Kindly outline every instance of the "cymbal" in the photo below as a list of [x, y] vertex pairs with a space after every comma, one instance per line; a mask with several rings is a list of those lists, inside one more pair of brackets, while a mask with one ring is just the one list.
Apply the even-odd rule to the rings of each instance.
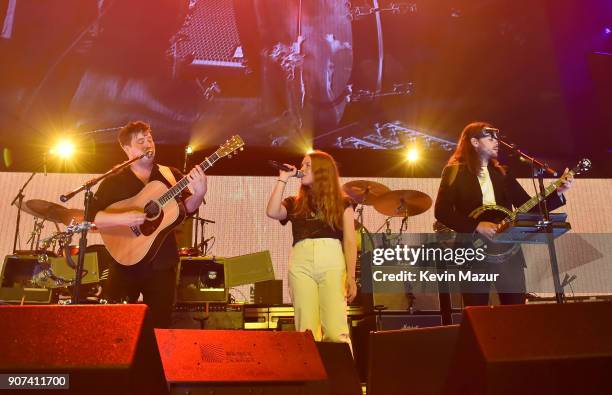
[[83, 210], [75, 209], [68, 209], [61, 205], [43, 200], [37, 199], [33, 199], [26, 201], [22, 208], [22, 210], [36, 217], [53, 222], [60, 223], [67, 225], [74, 219], [78, 222], [82, 221], [84, 214]]
[[414, 216], [422, 213], [428, 210], [432, 204], [432, 199], [426, 194], [422, 192], [414, 190], [395, 190], [387, 193], [379, 197], [375, 202], [374, 207], [378, 212], [387, 216], [397, 217]]
[[373, 205], [375, 200], [380, 196], [390, 191], [390, 189], [384, 185], [373, 181], [361, 180], [355, 180], [344, 184], [342, 187], [343, 191], [357, 203], [365, 205]]
[[73, 218], [75, 222], [79, 223], [84, 221], [84, 210], [76, 209], [66, 209], [66, 211], [63, 216], [61, 222], [66, 225], [69, 225]]

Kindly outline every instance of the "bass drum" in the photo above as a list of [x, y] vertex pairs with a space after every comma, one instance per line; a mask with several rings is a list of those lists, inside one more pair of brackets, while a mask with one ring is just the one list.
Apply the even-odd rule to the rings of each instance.
[[357, 258], [355, 272], [355, 277], [357, 285], [357, 297], [348, 305], [355, 306], [363, 306], [363, 299], [361, 289], [361, 262], [362, 256], [372, 251], [374, 247], [374, 241], [371, 234], [366, 227], [362, 225], [357, 221], [355, 221], [356, 242], [357, 248]]

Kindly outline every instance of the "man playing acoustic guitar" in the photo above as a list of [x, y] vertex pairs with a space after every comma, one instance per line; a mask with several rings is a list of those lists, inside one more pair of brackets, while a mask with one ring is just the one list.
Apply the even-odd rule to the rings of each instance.
[[[125, 211], [115, 211], [108, 207], [114, 203], [134, 197], [150, 182], [158, 181], [170, 188], [183, 176], [179, 170], [160, 165], [155, 162], [155, 145], [149, 125], [141, 121], [127, 123], [119, 132], [118, 141], [129, 160], [147, 154], [120, 172], [105, 179], [100, 185], [92, 201], [89, 218], [102, 233], [105, 229], [122, 227], [136, 229], [148, 219], [143, 209], [132, 209]], [[113, 301], [136, 302], [141, 292], [152, 313], [153, 326], [166, 329], [170, 324], [175, 284], [175, 270], [179, 260], [174, 232], [170, 230], [165, 236], [145, 259], [135, 264], [127, 265], [113, 261], [111, 267], [108, 286], [105, 290], [105, 297]], [[187, 176], [189, 193], [185, 190], [176, 199], [182, 213], [190, 214], [197, 211], [207, 191], [207, 179], [201, 167], [196, 165]]]
[[[455, 232], [463, 234], [479, 234], [491, 240], [498, 230], [498, 224], [484, 218], [475, 218], [469, 214], [483, 205], [491, 206], [496, 205], [511, 210], [513, 205], [517, 209], [531, 198], [511, 174], [497, 161], [499, 144], [496, 129], [483, 122], [475, 122], [468, 125], [463, 129], [457, 148], [443, 171], [435, 206], [435, 216], [438, 221]], [[517, 248], [515, 253], [504, 262], [493, 263], [485, 261], [481, 270], [494, 271], [500, 274], [495, 284], [502, 304], [524, 304], [526, 295], [524, 267], [525, 261], [521, 249]], [[488, 305], [490, 282], [480, 284], [461, 284], [464, 305]], [[548, 209], [552, 210], [565, 204], [563, 193], [569, 189], [574, 178], [567, 168], [559, 186], [546, 200]]]

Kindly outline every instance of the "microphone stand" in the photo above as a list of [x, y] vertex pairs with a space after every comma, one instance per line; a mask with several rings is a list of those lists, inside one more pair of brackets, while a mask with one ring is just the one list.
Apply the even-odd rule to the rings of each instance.
[[22, 207], [23, 200], [25, 196], [23, 192], [27, 186], [33, 178], [37, 173], [33, 172], [21, 188], [11, 203], [11, 206], [17, 202], [17, 206], [18, 210], [14, 237], [13, 250], [12, 254], [16, 254], [17, 244], [18, 239], [19, 235], [20, 222]]
[[559, 304], [564, 303], [565, 296], [561, 283], [555, 244], [554, 245], [553, 223], [550, 218], [550, 214], [546, 202], [545, 197], [544, 174], [547, 173], [553, 176], [557, 176], [557, 172], [548, 166], [548, 164], [538, 160], [526, 154], [517, 148], [515, 144], [511, 144], [499, 138], [498, 142], [512, 151], [519, 155], [520, 160], [531, 164], [533, 171], [533, 176], [538, 177], [539, 196], [538, 205], [542, 218], [537, 227], [546, 234], [546, 243], [548, 247], [556, 301]]
[[[197, 214], [193, 217], [196, 222], [196, 232], [194, 240], [196, 245], [195, 247], [199, 254], [199, 256], [205, 256], [205, 243], [208, 243], [205, 239], [205, 226], [208, 222], [208, 224], [214, 224], [214, 221], [199, 217], [199, 215]], [[199, 237], [200, 243], [197, 242], [198, 238], [198, 225], [201, 229], [200, 238]]]
[[68, 193], [60, 196], [61, 202], [66, 202], [80, 192], [85, 190], [84, 199], [84, 219], [85, 225], [81, 231], [81, 236], [79, 242], [79, 250], [78, 259], [76, 267], [74, 284], [72, 298], [72, 304], [80, 304], [80, 289], [82, 280], [84, 261], [87, 244], [87, 238], [89, 227], [88, 219], [91, 199], [93, 195], [91, 188], [107, 177], [120, 171], [135, 162], [150, 154], [148, 152], [139, 156], [116, 165], [108, 171], [100, 176], [92, 178], [79, 187]]

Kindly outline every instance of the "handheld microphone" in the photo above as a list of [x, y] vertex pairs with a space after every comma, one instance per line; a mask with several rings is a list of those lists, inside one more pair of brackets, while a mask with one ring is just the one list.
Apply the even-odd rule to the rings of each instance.
[[[276, 169], [288, 172], [292, 171], [293, 170], [289, 167], [285, 165], [272, 160], [269, 160], [268, 162], [270, 166], [274, 167]], [[302, 178], [304, 177], [304, 173], [302, 171], [298, 170], [297, 170], [296, 174], [293, 176], [297, 178]]]

